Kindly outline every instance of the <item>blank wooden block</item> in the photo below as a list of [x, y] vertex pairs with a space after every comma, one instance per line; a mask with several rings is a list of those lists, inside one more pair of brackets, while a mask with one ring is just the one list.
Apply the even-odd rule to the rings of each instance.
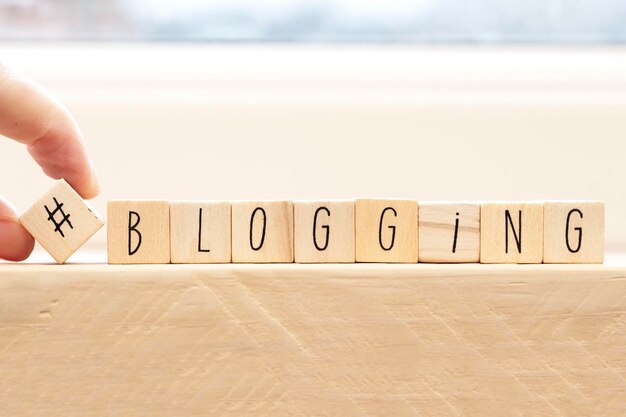
[[355, 206], [356, 249], [356, 262], [415, 263], [418, 261], [418, 208], [417, 201], [411, 200], [389, 200], [361, 199], [356, 201]]
[[113, 264], [161, 264], [170, 262], [170, 224], [169, 203], [165, 201], [108, 201], [107, 230], [108, 263]]
[[569, 202], [545, 202], [544, 207], [544, 263], [602, 263], [604, 259], [604, 202], [579, 202], [571, 201]]
[[28, 231], [58, 263], [63, 263], [98, 230], [103, 226], [103, 222], [98, 216], [71, 187], [67, 182], [61, 180], [20, 217], [20, 222]]
[[294, 239], [295, 263], [355, 263], [355, 232], [354, 201], [300, 201], [294, 203]]
[[289, 201], [251, 201], [249, 202], [233, 202], [231, 210], [232, 214], [232, 262], [237, 263], [290, 263], [294, 261], [293, 250], [293, 203]]
[[229, 263], [231, 259], [231, 208], [229, 202], [171, 202], [170, 207], [171, 263]]
[[543, 257], [543, 203], [487, 203], [481, 205], [481, 242], [480, 255], [482, 263], [542, 263]]
[[450, 263], [479, 262], [480, 258], [480, 204], [462, 203], [419, 203], [419, 262]]

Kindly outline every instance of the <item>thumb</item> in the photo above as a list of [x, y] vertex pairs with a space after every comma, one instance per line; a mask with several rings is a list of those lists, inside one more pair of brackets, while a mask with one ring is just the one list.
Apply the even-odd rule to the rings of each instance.
[[6, 200], [0, 196], [0, 259], [4, 259], [12, 261], [20, 261], [26, 259], [32, 251], [34, 246], [34, 239], [20, 223], [18, 219], [17, 214], [13, 206]]

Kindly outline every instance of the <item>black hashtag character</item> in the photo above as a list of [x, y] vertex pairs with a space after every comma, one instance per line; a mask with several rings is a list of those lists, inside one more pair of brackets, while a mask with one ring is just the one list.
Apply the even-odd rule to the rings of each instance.
[[[71, 214], [66, 214], [62, 208], [64, 204], [63, 203], [59, 203], [55, 197], [52, 198], [56, 206], [52, 212], [46, 204], [44, 206], [48, 214], [48, 218], [47, 220], [52, 222], [55, 227], [54, 231], [60, 233], [61, 237], [65, 237], [63, 230], [62, 231], [61, 226], [67, 223], [72, 230], [73, 226], [69, 219]], [[62, 217], [60, 222], [57, 222], [55, 215], [58, 211]]]

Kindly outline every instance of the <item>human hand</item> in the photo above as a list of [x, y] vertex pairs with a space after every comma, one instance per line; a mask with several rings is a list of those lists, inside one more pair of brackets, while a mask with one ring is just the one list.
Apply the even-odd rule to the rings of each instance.
[[[100, 191], [95, 171], [89, 158], [83, 137], [75, 121], [68, 111], [41, 88], [29, 80], [11, 71], [0, 63], [0, 134], [24, 144], [33, 158], [48, 176], [57, 179], [63, 178], [85, 199], [94, 198]], [[7, 201], [0, 196], [0, 259], [15, 261], [26, 259], [33, 250], [34, 239], [19, 222], [15, 208]], [[22, 181], [18, 177], [13, 180]]]

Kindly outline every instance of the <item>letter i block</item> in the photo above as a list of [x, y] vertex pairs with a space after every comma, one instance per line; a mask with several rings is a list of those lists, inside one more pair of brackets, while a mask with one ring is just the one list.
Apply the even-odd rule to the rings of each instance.
[[294, 261], [293, 250], [293, 203], [289, 201], [260, 201], [258, 202], [233, 202], [231, 206], [232, 218], [232, 262], [237, 263], [290, 263]]
[[231, 263], [231, 207], [229, 202], [171, 202], [170, 207], [171, 259], [171, 263]]
[[165, 201], [108, 201], [107, 230], [108, 263], [113, 264], [161, 264], [170, 262], [170, 224], [169, 203]]
[[294, 240], [295, 262], [300, 263], [355, 263], [355, 230], [354, 201], [300, 201], [294, 203]]
[[419, 203], [419, 262], [448, 263], [473, 262], [479, 262], [480, 258], [480, 204], [462, 203]]
[[544, 229], [545, 233], [544, 244], [544, 263], [602, 263], [604, 259], [604, 202], [546, 202], [544, 206]]
[[58, 263], [63, 263], [98, 230], [103, 226], [102, 220], [92, 211], [78, 194], [63, 180], [59, 180], [53, 188], [40, 199], [26, 212], [20, 218], [21, 223]]
[[544, 236], [543, 221], [544, 208], [542, 203], [487, 203], [481, 206], [481, 238], [480, 259], [481, 263], [542, 263], [543, 257], [543, 240]]
[[356, 201], [355, 207], [356, 251], [356, 262], [413, 263], [418, 262], [418, 205], [416, 200], [383, 200], [361, 199]]

